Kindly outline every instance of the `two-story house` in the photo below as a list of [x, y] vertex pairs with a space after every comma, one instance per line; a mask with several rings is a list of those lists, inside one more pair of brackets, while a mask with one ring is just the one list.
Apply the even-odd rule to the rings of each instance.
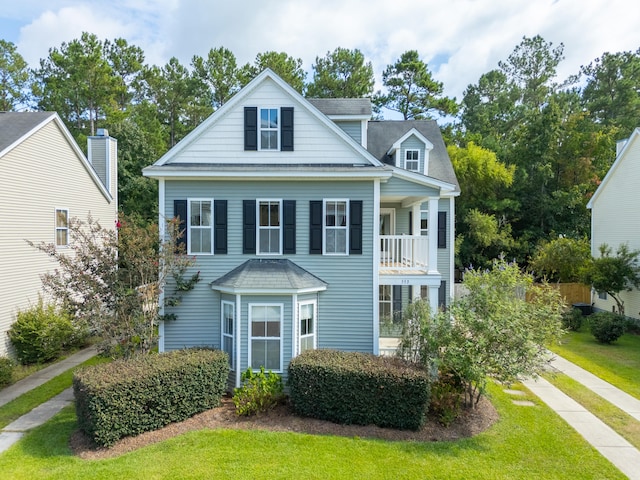
[[233, 383], [239, 386], [241, 371], [262, 366], [285, 375], [289, 360], [308, 348], [326, 348], [377, 353], [386, 348], [385, 337], [398, 336], [397, 324], [402, 307], [416, 297], [427, 298], [433, 309], [450, 302], [453, 277], [454, 199], [460, 191], [438, 127], [433, 121], [371, 122], [371, 105], [368, 99], [305, 99], [270, 70], [264, 71], [151, 167], [144, 168], [144, 175], [158, 179], [160, 220], [176, 216], [183, 220], [188, 254], [195, 256], [202, 280], [174, 311], [178, 318], [160, 325], [160, 350], [206, 345], [222, 348], [230, 355]]
[[55, 264], [43, 253], [30, 246], [26, 239], [36, 244], [41, 242], [54, 244], [59, 251], [70, 252], [69, 220], [75, 216], [84, 221], [89, 213], [104, 226], [114, 228], [117, 215], [117, 143], [104, 129], [88, 140], [88, 159], [83, 153], [56, 112], [0, 112], [0, 203], [2, 207], [0, 218], [0, 355], [6, 355], [10, 349], [9, 339], [6, 333], [16, 318], [16, 313], [37, 304], [39, 295], [43, 294], [41, 275], [55, 268]]

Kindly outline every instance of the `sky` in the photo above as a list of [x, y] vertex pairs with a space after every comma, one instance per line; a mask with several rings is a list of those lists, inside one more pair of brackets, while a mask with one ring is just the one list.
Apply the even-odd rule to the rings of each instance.
[[497, 67], [499, 61], [505, 60], [524, 36], [540, 35], [554, 46], [564, 43], [564, 58], [558, 69], [558, 82], [578, 73], [580, 66], [589, 64], [605, 52], [635, 51], [640, 48], [640, 31], [637, 11], [630, 0], [234, 0], [4, 0], [0, 11], [0, 38], [14, 43], [31, 67], [36, 68], [51, 48], [80, 37], [84, 31], [96, 34], [102, 40], [121, 37], [144, 50], [147, 63], [162, 66], [172, 57], [177, 57], [182, 64], [189, 65], [194, 54], [205, 57], [210, 49], [224, 46], [234, 53], [240, 65], [253, 62], [257, 54], [268, 51], [283, 51], [296, 58], [301, 58], [310, 81], [315, 60], [338, 47], [361, 50], [367, 60], [372, 62], [379, 90], [382, 71], [408, 50], [417, 50], [437, 81], [443, 82], [445, 95], [461, 100], [466, 86], [476, 83], [481, 75]]

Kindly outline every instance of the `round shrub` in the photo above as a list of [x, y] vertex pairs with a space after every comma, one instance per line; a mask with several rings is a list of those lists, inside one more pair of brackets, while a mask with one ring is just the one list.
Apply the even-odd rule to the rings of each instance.
[[10, 340], [15, 348], [18, 360], [23, 364], [42, 363], [56, 358], [61, 355], [63, 349], [76, 341], [76, 332], [67, 313], [57, 310], [54, 305], [46, 305], [40, 300], [38, 304], [27, 310], [18, 312], [16, 321], [12, 325], [8, 333]]
[[2, 388], [10, 383], [12, 379], [12, 372], [14, 365], [10, 358], [4, 357], [0, 357], [0, 388]]
[[598, 312], [590, 316], [590, 329], [592, 334], [599, 343], [609, 344], [617, 340], [625, 332], [625, 317], [611, 312]]
[[579, 331], [581, 327], [583, 319], [583, 315], [581, 310], [577, 308], [571, 308], [563, 313], [562, 318], [562, 322], [563, 326], [566, 330], [575, 331]]

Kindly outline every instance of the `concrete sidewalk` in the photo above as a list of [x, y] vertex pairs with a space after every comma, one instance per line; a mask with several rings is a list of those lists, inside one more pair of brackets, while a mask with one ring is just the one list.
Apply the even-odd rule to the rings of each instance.
[[[13, 422], [0, 431], [0, 453], [6, 450], [23, 436], [25, 432], [46, 422], [66, 406], [72, 404], [74, 399], [72, 388], [68, 388], [61, 393], [30, 411]], [[39, 371], [32, 375], [0, 391], [0, 406], [4, 405], [25, 393], [45, 383], [55, 377], [93, 357], [96, 353], [95, 347], [89, 347], [59, 362]]]
[[[579, 433], [606, 458], [631, 480], [640, 480], [640, 451], [585, 408], [543, 378], [525, 381], [522, 383]], [[587, 387], [636, 419], [640, 410], [640, 401], [563, 358], [556, 356], [551, 364], [553, 368], [567, 375]]]

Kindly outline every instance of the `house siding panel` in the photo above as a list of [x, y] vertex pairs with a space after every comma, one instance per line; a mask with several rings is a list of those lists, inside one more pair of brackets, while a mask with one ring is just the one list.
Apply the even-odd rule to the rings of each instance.
[[29, 246], [25, 241], [53, 243], [55, 239], [54, 208], [68, 208], [70, 217], [77, 217], [86, 221], [88, 212], [105, 227], [114, 226], [116, 217], [115, 201], [109, 202], [96, 185], [80, 159], [67, 141], [59, 127], [51, 121], [0, 159], [0, 200], [2, 207], [0, 218], [0, 264], [2, 268], [0, 279], [0, 355], [6, 354], [10, 343], [5, 333], [13, 322], [17, 311], [26, 309], [38, 302], [38, 295], [43, 293], [40, 275], [54, 268], [55, 264], [44, 254]]
[[363, 143], [362, 142], [362, 123], [359, 121], [337, 121], [336, 124], [346, 133], [359, 144]]
[[[374, 186], [372, 182], [284, 182], [261, 182], [167, 181], [165, 185], [165, 210], [170, 213], [175, 199], [193, 197], [224, 199], [228, 201], [228, 255], [198, 256], [195, 269], [200, 270], [202, 279], [193, 290], [185, 295], [181, 306], [176, 309], [177, 321], [165, 323], [165, 350], [202, 345], [210, 341], [213, 347], [218, 345], [220, 336], [220, 297], [209, 286], [210, 282], [224, 275], [250, 258], [265, 258], [255, 255], [243, 255], [242, 250], [242, 200], [261, 198], [279, 198], [296, 201], [296, 254], [267, 258], [287, 258], [329, 284], [327, 290], [318, 294], [318, 347], [369, 352], [373, 351], [373, 270], [373, 230], [378, 224], [373, 219]], [[363, 254], [343, 256], [309, 255], [309, 199], [346, 198], [363, 201]], [[248, 296], [242, 295], [243, 304], [253, 300]], [[247, 334], [243, 331], [242, 336], [244, 343]], [[291, 345], [284, 347], [290, 352]]]
[[[638, 186], [640, 182], [640, 136], [635, 136], [633, 141], [624, 152], [624, 156], [593, 204], [592, 213], [592, 254], [598, 256], [600, 244], [606, 243], [611, 247], [614, 253], [620, 244], [627, 243], [631, 251], [640, 249], [640, 218]], [[636, 319], [640, 319], [640, 292], [636, 290], [630, 292], [621, 292], [620, 296], [624, 302], [625, 314]], [[594, 306], [598, 309], [610, 311], [615, 303], [610, 297], [605, 301], [594, 295]]]
[[406, 150], [419, 150], [419, 163], [418, 172], [422, 173], [424, 172], [425, 146], [423, 142], [418, 139], [414, 136], [412, 136], [407, 139], [401, 144], [400, 159], [400, 164], [396, 166], [401, 168], [405, 168]]
[[[450, 278], [453, 266], [451, 264], [451, 248], [453, 248], [449, 240], [452, 226], [452, 222], [450, 208], [450, 199], [440, 199], [438, 203], [438, 208], [439, 212], [447, 212], [446, 233], [446, 248], [438, 248], [437, 260], [438, 270], [442, 276], [442, 280], [446, 280], [446, 292], [447, 298], [450, 298], [451, 283]], [[429, 226], [429, 234], [437, 234], [437, 225], [435, 226]]]

